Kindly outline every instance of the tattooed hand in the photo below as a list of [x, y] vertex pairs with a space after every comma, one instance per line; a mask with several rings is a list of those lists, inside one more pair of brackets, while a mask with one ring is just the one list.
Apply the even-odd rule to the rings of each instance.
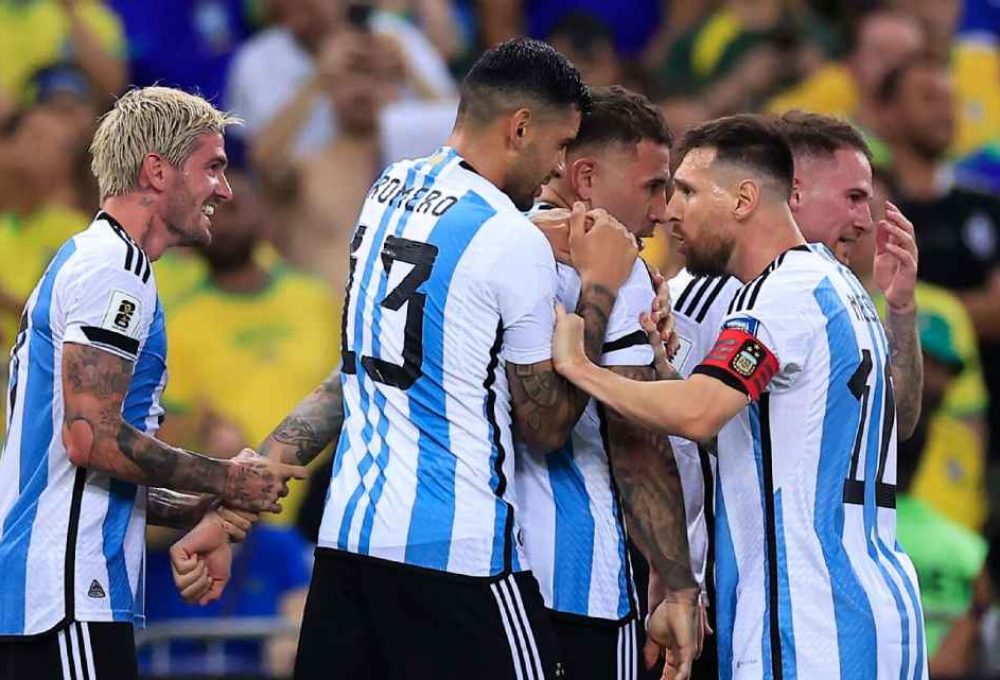
[[228, 469], [225, 488], [222, 498], [229, 506], [242, 510], [280, 512], [281, 508], [278, 500], [288, 494], [287, 480], [292, 479], [304, 479], [309, 475], [305, 467], [288, 465], [274, 461], [259, 455], [249, 449], [244, 449], [239, 455], [232, 459]]

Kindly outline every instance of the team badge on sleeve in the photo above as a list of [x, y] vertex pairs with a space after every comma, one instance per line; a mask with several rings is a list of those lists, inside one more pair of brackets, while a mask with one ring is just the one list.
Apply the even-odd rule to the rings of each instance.
[[756, 320], [748, 319], [735, 319], [726, 323], [713, 348], [694, 372], [711, 376], [748, 395], [751, 400], [757, 400], [779, 369], [778, 359], [751, 331], [747, 326], [730, 326], [735, 321], [753, 321], [752, 330], [756, 331]]

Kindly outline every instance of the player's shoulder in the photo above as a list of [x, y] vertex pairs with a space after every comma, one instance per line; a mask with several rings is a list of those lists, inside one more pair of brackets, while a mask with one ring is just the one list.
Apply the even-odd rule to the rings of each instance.
[[671, 298], [675, 315], [680, 318], [689, 319], [697, 323], [701, 323], [711, 316], [720, 317], [725, 314], [733, 297], [741, 290], [741, 284], [735, 277], [727, 275], [717, 276], [695, 276], [685, 268], [669, 280]]
[[99, 271], [103, 276], [116, 274], [135, 279], [144, 287], [150, 287], [155, 293], [155, 285], [151, 262], [142, 249], [116, 220], [104, 211], [98, 213], [87, 229], [73, 237], [75, 249], [70, 263], [74, 268], [94, 273]]
[[759, 276], [745, 284], [734, 297], [728, 309], [728, 313], [758, 311], [796, 315], [812, 304], [814, 290], [826, 278], [840, 279], [844, 275], [832, 254], [825, 253], [811, 245], [802, 244], [785, 251], [772, 261]]

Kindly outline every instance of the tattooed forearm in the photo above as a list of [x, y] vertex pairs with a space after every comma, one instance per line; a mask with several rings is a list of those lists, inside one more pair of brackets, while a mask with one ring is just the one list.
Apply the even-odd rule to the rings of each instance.
[[916, 310], [899, 314], [889, 311], [884, 325], [890, 349], [895, 400], [896, 399], [898, 435], [901, 441], [909, 438], [914, 431], [920, 416], [923, 379], [923, 366], [922, 355], [916, 323]]
[[[510, 382], [514, 416], [518, 431], [524, 441], [534, 448], [547, 451], [561, 446], [586, 407], [590, 397], [556, 373], [550, 360], [529, 365], [508, 365], [508, 378]], [[576, 310], [585, 320], [585, 348], [588, 355], [595, 362], [600, 360], [607, 324], [615, 298], [614, 294], [602, 285], [584, 283]]]
[[149, 489], [147, 500], [147, 522], [152, 525], [163, 526], [180, 529], [191, 529], [200, 521], [205, 512], [211, 504], [212, 496], [187, 494], [173, 491], [168, 489], [156, 487]]
[[[654, 569], [661, 575], [672, 591], [696, 587], [696, 582], [691, 572], [687, 534], [687, 527], [680, 475], [667, 437], [628, 421], [616, 412], [602, 407], [607, 424], [612, 470], [624, 506], [631, 535], [646, 555]], [[634, 380], [652, 381], [656, 375], [651, 367], [613, 367], [615, 372]]]
[[132, 375], [132, 362], [95, 348], [68, 343], [63, 346], [62, 365], [64, 413], [63, 439], [70, 460], [76, 465], [100, 470], [114, 477], [138, 484], [191, 492], [213, 494], [247, 510], [271, 510], [280, 494], [285, 491], [285, 478], [300, 471], [281, 469], [261, 457], [243, 456], [233, 461], [217, 459], [176, 448], [143, 434], [122, 420], [122, 406]]
[[584, 319], [585, 325], [584, 336], [585, 350], [590, 360], [596, 363], [600, 362], [607, 324], [616, 296], [604, 286], [597, 284], [584, 284], [581, 293], [575, 312]]
[[333, 373], [301, 402], [293, 410], [264, 441], [259, 450], [262, 455], [287, 463], [305, 465], [310, 462], [338, 438], [344, 422], [342, 389], [339, 371]]

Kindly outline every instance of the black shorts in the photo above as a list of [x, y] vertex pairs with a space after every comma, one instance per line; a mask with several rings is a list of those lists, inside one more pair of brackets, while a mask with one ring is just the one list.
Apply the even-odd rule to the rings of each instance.
[[301, 631], [295, 670], [295, 680], [406, 680], [553, 680], [563, 677], [558, 668], [557, 647], [535, 579], [530, 573], [518, 573], [495, 579], [474, 578], [434, 571], [339, 551], [318, 549]]
[[107, 678], [118, 680], [134, 680], [138, 678], [134, 630], [131, 623], [85, 622], [73, 622], [58, 631], [42, 635], [19, 638], [8, 637], [0, 640], [0, 680], [95, 680]]

